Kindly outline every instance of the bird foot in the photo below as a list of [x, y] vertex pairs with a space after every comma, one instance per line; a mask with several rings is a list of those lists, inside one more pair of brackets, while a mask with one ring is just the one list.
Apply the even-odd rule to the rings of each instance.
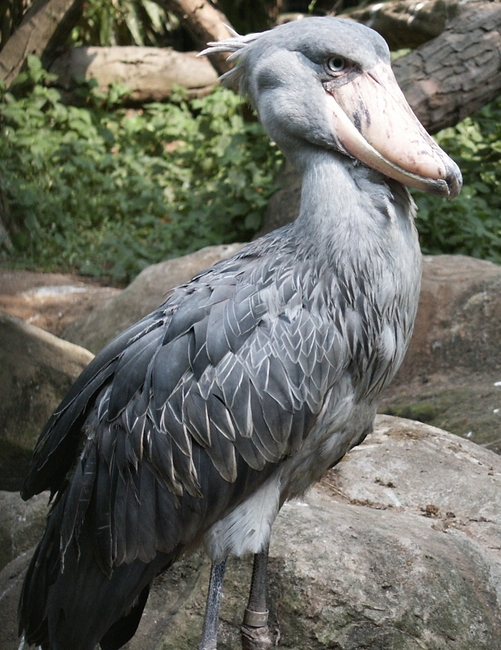
[[268, 626], [265, 624], [259, 627], [254, 627], [244, 623], [241, 627], [242, 650], [270, 650], [274, 645]]

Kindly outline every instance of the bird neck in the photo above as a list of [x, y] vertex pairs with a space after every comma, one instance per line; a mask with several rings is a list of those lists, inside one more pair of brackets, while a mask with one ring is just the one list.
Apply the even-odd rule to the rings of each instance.
[[352, 263], [381, 254], [394, 244], [402, 251], [406, 249], [416, 250], [417, 240], [413, 223], [414, 205], [405, 187], [384, 177], [380, 174], [339, 153], [315, 150], [301, 157], [298, 167], [302, 170], [303, 177], [300, 212], [295, 225], [296, 234], [304, 247], [310, 248], [313, 255], [335, 259], [337, 264], [347, 261]]

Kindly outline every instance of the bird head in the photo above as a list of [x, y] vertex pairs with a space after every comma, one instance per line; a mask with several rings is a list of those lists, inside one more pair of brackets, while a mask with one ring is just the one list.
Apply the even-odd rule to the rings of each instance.
[[431, 138], [412, 111], [397, 83], [391, 68], [389, 49], [384, 39], [368, 27], [344, 19], [325, 17], [309, 18], [284, 24], [262, 33], [238, 36], [213, 43], [202, 53], [231, 52], [230, 59], [236, 60], [236, 66], [221, 77], [224, 84], [233, 86], [238, 85], [241, 92], [250, 98], [264, 127], [288, 157], [300, 167], [304, 145], [334, 150], [355, 159], [386, 176], [410, 186], [443, 196], [454, 198], [461, 190], [462, 180], [459, 168]]

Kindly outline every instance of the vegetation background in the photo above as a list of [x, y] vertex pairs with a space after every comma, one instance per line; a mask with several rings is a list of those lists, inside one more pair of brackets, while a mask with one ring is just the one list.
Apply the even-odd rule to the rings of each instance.
[[[9, 246], [0, 242], [0, 263], [4, 266], [35, 270], [73, 272], [101, 277], [118, 285], [128, 282], [146, 265], [190, 252], [207, 245], [249, 240], [259, 229], [268, 199], [277, 187], [277, 176], [283, 163], [281, 153], [268, 139], [243, 100], [229, 90], [217, 88], [204, 98], [190, 99], [180, 87], [167, 102], [134, 107], [127, 104], [127, 89], [115, 84], [105, 94], [97, 92], [94, 84], [82, 80], [70, 100], [55, 86], [56, 78], [45, 71], [39, 59], [29, 56], [25, 67], [8, 90], [0, 84], [0, 193], [8, 219]], [[414, 191], [419, 210], [417, 223], [424, 253], [462, 253], [501, 263], [501, 164], [501, 100], [497, 100], [456, 126], [445, 130], [435, 136], [440, 145], [457, 161], [464, 174], [464, 190], [458, 198], [450, 202]], [[176, 17], [158, 3], [148, 0], [87, 0], [80, 21], [70, 34], [68, 44], [174, 46], [178, 49], [195, 49]], [[219, 1], [219, 5], [240, 32], [261, 30], [272, 24], [280, 7], [319, 15], [332, 8], [332, 2]], [[20, 20], [27, 0], [7, 0], [0, 12], [1, 48]], [[339, 4], [340, 9], [348, 7], [351, 0]]]

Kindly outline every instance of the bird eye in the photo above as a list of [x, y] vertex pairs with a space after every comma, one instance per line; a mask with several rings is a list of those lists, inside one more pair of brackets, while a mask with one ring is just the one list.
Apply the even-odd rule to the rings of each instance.
[[343, 57], [337, 56], [332, 56], [327, 61], [327, 65], [330, 71], [337, 73], [343, 71], [346, 66], [346, 61]]

